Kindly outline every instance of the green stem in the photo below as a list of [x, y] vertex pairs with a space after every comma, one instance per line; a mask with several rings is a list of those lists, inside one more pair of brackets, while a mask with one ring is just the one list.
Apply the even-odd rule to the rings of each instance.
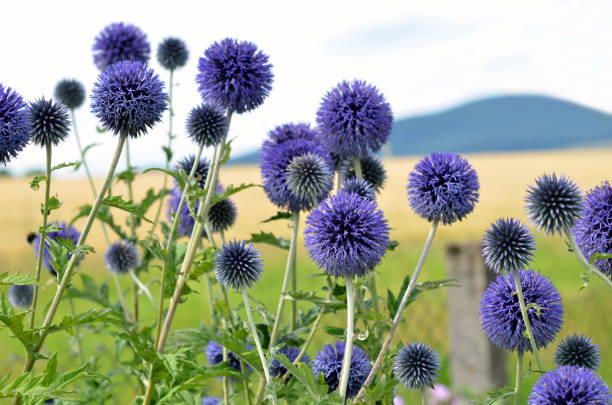
[[113, 277], [117, 291], [118, 297], [123, 310], [126, 321], [131, 322], [131, 316], [128, 309], [122, 289], [119, 278], [119, 276], [117, 273], [113, 273]]
[[[79, 328], [75, 326], [74, 330], [75, 336], [77, 343], [78, 356], [82, 364], [85, 362], [83, 349], [82, 342], [80, 335]], [[76, 317], [76, 313], [72, 297], [70, 297], [69, 300], [69, 304], [72, 315], [74, 319]]]
[[520, 403], [521, 386], [522, 370], [522, 363], [523, 353], [519, 351], [517, 354], [516, 377], [515, 389], [514, 402], [515, 405], [519, 405]]
[[513, 276], [520, 307], [522, 316], [533, 353], [535, 357], [538, 366], [538, 370], [544, 370], [540, 355], [537, 347], [528, 316], [528, 312], [525, 303], [522, 288], [519, 277], [519, 272], [515, 270], [512, 270]]
[[[135, 281], [133, 284], [133, 309], [134, 323], [137, 323], [139, 319], [139, 289], [138, 285]], [[130, 156], [129, 139], [126, 139], [125, 146], [125, 153], [127, 170], [131, 172], [131, 163]], [[135, 226], [136, 216], [132, 213], [130, 213], [130, 225], [131, 239], [136, 242], [136, 237]], [[133, 202], [134, 198], [132, 182], [130, 175], [128, 175], [126, 181], [128, 189], [128, 196], [129, 200]]]
[[426, 394], [424, 389], [421, 389], [420, 391], [419, 389], [421, 401], [422, 405], [427, 405], [427, 399]]
[[341, 398], [345, 399], [350, 371], [353, 345], [354, 327], [355, 292], [351, 276], [345, 277], [346, 283], [347, 307], [347, 332], [346, 343], [338, 390]]
[[381, 365], [384, 357], [390, 346], [391, 342], [401, 320], [403, 311], [407, 305], [409, 297], [416, 286], [416, 282], [421, 271], [431, 246], [438, 226], [438, 221], [433, 222], [422, 252], [411, 279], [394, 317], [393, 324], [387, 335], [375, 362], [364, 384], [358, 394], [355, 398], [354, 403], [359, 403], [359, 399], [364, 393], [366, 388], [372, 381], [378, 369]]
[[567, 227], [565, 227], [564, 230], [570, 244], [571, 250], [573, 250], [577, 258], [583, 266], [587, 271], [594, 274], [605, 282], [612, 289], [612, 280], [603, 273], [595, 266], [590, 263], [585, 257], [580, 249], [577, 244], [574, 236], [571, 230]]
[[155, 309], [158, 310], [158, 307], [155, 301], [155, 300], [149, 290], [142, 282], [135, 273], [132, 269], [129, 269], [129, 274], [133, 280], [135, 284], [139, 287], [139, 289], [145, 293], [145, 294], [149, 299]]

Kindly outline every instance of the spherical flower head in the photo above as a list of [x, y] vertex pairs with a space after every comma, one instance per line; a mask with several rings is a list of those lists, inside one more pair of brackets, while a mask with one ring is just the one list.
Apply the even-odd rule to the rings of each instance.
[[238, 290], [248, 287], [249, 288], [258, 280], [263, 272], [263, 263], [259, 253], [252, 243], [247, 243], [244, 241], [234, 241], [227, 242], [216, 255], [215, 264], [215, 275], [218, 282], [228, 288], [232, 287]]
[[216, 233], [227, 230], [234, 224], [237, 214], [237, 208], [233, 201], [228, 198], [226, 198], [210, 206], [208, 214], [208, 219], [212, 232]]
[[568, 337], [560, 343], [555, 354], [555, 362], [560, 366], [573, 366], [589, 368], [593, 370], [598, 370], [600, 363], [600, 354], [598, 345], [592, 343], [591, 339], [582, 335], [573, 335]]
[[486, 232], [483, 240], [482, 251], [485, 262], [487, 266], [495, 271], [499, 274], [527, 267], [533, 261], [535, 246], [535, 239], [527, 227], [518, 220], [513, 218], [505, 219], [501, 218], [494, 222]]
[[6, 165], [11, 159], [16, 157], [21, 150], [27, 145], [30, 139], [30, 122], [28, 118], [28, 110], [27, 105], [19, 94], [9, 87], [5, 87], [0, 83], [0, 164]]
[[590, 369], [571, 366], [560, 366], [546, 373], [536, 382], [528, 399], [529, 405], [586, 404], [596, 404], [607, 405], [611, 403], [612, 399], [609, 388], [601, 378]]
[[310, 199], [314, 204], [318, 203], [319, 197], [326, 194], [333, 186], [333, 173], [330, 169], [329, 162], [319, 155], [315, 153], [311, 152], [296, 156], [292, 159], [287, 168], [287, 182], [289, 190], [301, 199]]
[[44, 97], [34, 102], [30, 103], [29, 115], [31, 130], [31, 140], [36, 144], [41, 146], [52, 145], [57, 145], [69, 135], [70, 125], [69, 114], [64, 105], [59, 103], [53, 102], [51, 99], [47, 100]]
[[167, 107], [167, 95], [163, 92], [164, 85], [155, 72], [144, 64], [136, 61], [121, 61], [110, 66], [99, 75], [94, 85], [92, 96], [92, 111], [97, 117], [105, 128], [115, 134], [124, 133], [133, 138], [144, 134], [157, 123], [161, 121], [163, 113]]
[[220, 399], [216, 397], [205, 397], [203, 398], [202, 399], [202, 405], [220, 405], [221, 403]]
[[157, 59], [161, 66], [171, 71], [184, 66], [188, 60], [189, 52], [186, 44], [181, 38], [169, 37], [163, 40], [159, 45], [157, 51]]
[[354, 193], [369, 200], [374, 201], [376, 200], [374, 188], [368, 181], [364, 179], [360, 180], [356, 178], [350, 178], [345, 180], [342, 187], [342, 190], [348, 193]]
[[350, 277], [354, 275], [362, 276], [374, 269], [381, 262], [389, 243], [389, 228], [388, 223], [383, 213], [374, 202], [357, 194], [342, 191], [331, 196], [312, 211], [306, 221], [307, 226], [305, 230], [305, 246], [310, 256], [323, 271], [335, 277]]
[[[180, 213], [178, 213], [179, 217], [179, 222], [177, 226], [177, 235], [182, 236], [190, 236], [193, 230], [195, 219], [189, 209], [187, 201], [185, 201], [181, 209]], [[180, 188], [174, 187], [169, 194], [167, 216], [168, 222], [172, 222], [173, 218], [177, 213], [178, 207], [181, 199], [182, 191]], [[196, 199], [194, 207], [195, 212], [197, 212], [199, 205], [199, 201]], [[207, 237], [204, 229], [202, 232], [202, 237]]]
[[124, 274], [131, 270], [135, 269], [140, 263], [140, 256], [136, 245], [132, 242], [128, 240], [119, 240], [110, 245], [104, 256], [106, 267], [111, 272], [120, 274]]
[[94, 40], [93, 50], [94, 62], [98, 69], [102, 71], [106, 69], [117, 62], [130, 60], [139, 62], [145, 65], [149, 61], [151, 50], [146, 34], [137, 27], [131, 24], [120, 22], [110, 24], [103, 29]]
[[[52, 265], [52, 257], [48, 240], [53, 240], [59, 243], [63, 240], [71, 241], [74, 246], [76, 246], [81, 235], [81, 233], [74, 227], [70, 226], [65, 222], [58, 223], [54, 222], [60, 229], [57, 231], [48, 232], [46, 235], [45, 242], [43, 248], [43, 263], [44, 265], [52, 275], [57, 275]], [[34, 249], [35, 257], [38, 257], [40, 241], [40, 235], [36, 235], [32, 242]], [[74, 264], [78, 266], [82, 259], [80, 256]], [[72, 256], [69, 253], [68, 259]]]
[[75, 109], [80, 107], [85, 102], [85, 89], [82, 83], [75, 79], [64, 79], [57, 83], [54, 93], [55, 98], [69, 109]]
[[[270, 375], [273, 377], [283, 377], [287, 373], [287, 369], [276, 358], [272, 360], [270, 367]], [[301, 350], [295, 347], [284, 347], [279, 350], [279, 352], [285, 355], [292, 362], [294, 362]], [[304, 363], [310, 367], [310, 360], [307, 355], [303, 355], [298, 362]], [[289, 376], [285, 382], [286, 384], [293, 376]]]
[[[338, 388], [346, 344], [344, 341], [338, 341], [335, 345], [329, 344], [324, 347], [315, 357], [313, 364], [313, 370], [315, 375], [322, 374], [328, 387], [329, 394]], [[346, 394], [347, 398], [352, 398], [359, 392], [371, 370], [370, 360], [365, 352], [359, 346], [353, 346]]]
[[[203, 190], [206, 185], [206, 180], [208, 173], [210, 165], [206, 158], [202, 158], [199, 162], [194, 173], [194, 179], [198, 187]], [[177, 163], [176, 169], [177, 173], [181, 168], [187, 175], [190, 173], [195, 161], [195, 154], [187, 156]], [[178, 189], [178, 184], [176, 184], [176, 185]]]
[[360, 80], [355, 80], [351, 82], [343, 81], [325, 95], [317, 112], [317, 122], [321, 130], [322, 139], [329, 148], [339, 155], [347, 157], [359, 157], [378, 152], [382, 146], [386, 142], [391, 131], [393, 116], [390, 105], [376, 87]]
[[198, 72], [196, 79], [202, 98], [206, 101], [217, 104], [223, 108], [239, 114], [250, 111], [261, 105], [271, 90], [273, 81], [272, 66], [269, 62], [268, 56], [261, 52], [256, 45], [250, 42], [226, 38], [219, 42], [215, 42], [204, 52], [204, 56], [199, 59]]
[[32, 304], [34, 292], [34, 285], [20, 285], [14, 284], [9, 287], [8, 294], [9, 301], [14, 307], [19, 308], [28, 308]]
[[427, 387], [433, 387], [433, 382], [439, 373], [440, 363], [436, 352], [427, 345], [419, 342], [417, 343], [411, 343], [402, 347], [395, 357], [393, 364], [393, 372], [396, 379], [402, 384], [410, 389], [421, 390]]
[[213, 104], [207, 103], [204, 103], [192, 109], [188, 116], [186, 124], [187, 133], [193, 141], [199, 145], [203, 145], [210, 147], [219, 144], [227, 134], [229, 123], [228, 118], [223, 110], [219, 107]]
[[[607, 181], [598, 186], [594, 187], [587, 192], [585, 196], [584, 210], [580, 218], [576, 221], [576, 225], [574, 229], [574, 234], [576, 241], [584, 256], [589, 260], [592, 255], [599, 253], [612, 253], [612, 185]], [[594, 261], [595, 266], [612, 278], [612, 259], [604, 259]]]
[[[493, 343], [509, 352], [515, 350], [519, 352], [532, 351], [531, 345], [525, 334], [525, 328], [514, 281], [512, 273], [499, 276], [489, 284], [482, 297], [480, 307], [480, 318], [483, 329]], [[563, 311], [560, 294], [549, 279], [536, 271], [530, 270], [519, 270], [519, 279], [521, 284], [530, 323], [537, 347], [541, 349], [554, 340], [562, 325]]]
[[477, 174], [468, 161], [456, 154], [443, 152], [430, 154], [417, 163], [413, 171], [409, 174], [407, 188], [410, 206], [418, 215], [430, 222], [440, 221], [446, 225], [459, 221], [473, 211], [479, 196], [479, 183]]
[[545, 174], [536, 179], [536, 184], [529, 187], [526, 198], [526, 206], [530, 220], [539, 227], [538, 229], [543, 230], [548, 234], [560, 233], [560, 236], [565, 229], [572, 229], [582, 210], [583, 203], [582, 194], [577, 185], [570, 179], [564, 175], [558, 176], [554, 173], [551, 175]]
[[333, 181], [327, 182], [315, 199], [309, 198], [302, 198], [290, 189], [288, 167], [296, 157], [307, 154], [315, 155], [325, 162], [329, 173], [333, 173], [334, 169], [333, 162], [328, 151], [323, 148], [317, 140], [317, 132], [305, 123], [279, 125], [269, 133], [269, 138], [264, 142], [260, 154], [260, 163], [264, 190], [270, 201], [281, 208], [287, 209], [291, 212], [307, 211], [327, 197], [333, 185]]
[[[376, 157], [371, 155], [367, 155], [359, 158], [362, 174], [362, 178], [367, 181], [372, 185], [376, 192], [380, 192], [382, 189], [387, 176], [386, 171], [383, 166], [381, 161]], [[345, 179], [349, 179], [356, 178], [357, 176], [354, 169], [354, 161], [352, 160], [344, 160], [340, 169], [342, 172]]]
[[[206, 350], [206, 356], [207, 356], [209, 365], [213, 366], [223, 362], [223, 346], [216, 342], [211, 340], [207, 345]], [[237, 355], [233, 352], [228, 352], [228, 358], [229, 366], [235, 370], [239, 372], [241, 371], [240, 361]], [[249, 351], [253, 349], [251, 345], [247, 344], [246, 347]]]

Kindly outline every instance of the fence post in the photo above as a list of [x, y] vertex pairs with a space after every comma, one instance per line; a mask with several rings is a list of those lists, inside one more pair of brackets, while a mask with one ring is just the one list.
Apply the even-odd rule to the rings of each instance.
[[449, 278], [456, 279], [460, 287], [447, 289], [447, 302], [449, 313], [450, 355], [452, 383], [454, 388], [463, 388], [483, 392], [505, 386], [507, 382], [505, 366], [505, 352], [490, 342], [480, 325], [479, 310], [481, 297], [488, 284], [495, 276], [494, 272], [486, 268], [482, 258], [480, 245], [474, 242], [447, 243], [445, 254]]

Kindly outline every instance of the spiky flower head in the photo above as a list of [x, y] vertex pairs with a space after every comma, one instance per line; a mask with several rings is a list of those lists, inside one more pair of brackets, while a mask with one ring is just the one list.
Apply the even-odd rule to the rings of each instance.
[[14, 307], [19, 308], [28, 308], [32, 304], [34, 292], [34, 285], [20, 285], [14, 284], [9, 287], [8, 294], [9, 301]]
[[[203, 190], [206, 186], [206, 180], [210, 166], [209, 161], [205, 158], [201, 158], [196, 167], [194, 174], [194, 180], [198, 187]], [[195, 161], [195, 155], [188, 155], [178, 162], [176, 167], [176, 171], [183, 170], [187, 175], [190, 173]], [[178, 188], [178, 183], [176, 185]]]
[[92, 96], [92, 111], [106, 129], [112, 131], [115, 135], [125, 133], [134, 139], [144, 134], [157, 123], [161, 121], [163, 112], [167, 109], [167, 95], [163, 92], [164, 84], [153, 70], [141, 62], [133, 61], [120, 61], [110, 66], [99, 75], [93, 89]]
[[373, 270], [381, 262], [389, 243], [389, 228], [388, 223], [383, 213], [374, 202], [357, 194], [341, 191], [327, 199], [311, 212], [306, 221], [307, 226], [305, 230], [305, 246], [310, 256], [321, 269], [332, 276], [339, 277], [362, 276]]
[[[513, 276], [510, 272], [499, 276], [489, 284], [482, 297], [480, 307], [480, 320], [483, 329], [494, 344], [508, 351], [516, 350], [519, 352], [532, 351], [531, 344], [525, 334], [525, 329]], [[528, 316], [537, 347], [541, 349], [554, 340], [562, 325], [563, 311], [560, 294], [549, 279], [536, 271], [530, 270], [518, 270]]]
[[350, 178], [345, 180], [342, 187], [342, 190], [348, 193], [354, 193], [360, 196], [368, 199], [374, 202], [376, 198], [374, 189], [368, 181], [364, 179], [360, 180], [356, 178]]
[[[223, 361], [223, 346], [215, 341], [210, 340], [206, 347], [206, 356], [207, 356], [209, 365], [213, 366], [218, 364]], [[233, 352], [228, 352], [228, 358], [229, 366], [235, 370], [239, 372], [241, 371], [240, 361], [238, 356]], [[247, 344], [246, 347], [249, 351], [253, 349], [252, 345]], [[249, 368], [247, 365], [247, 369]]]
[[29, 115], [31, 131], [31, 139], [33, 143], [43, 147], [49, 144], [53, 145], [57, 145], [69, 135], [70, 127], [70, 121], [68, 112], [63, 104], [57, 103], [50, 99], [45, 99], [44, 97], [34, 102], [30, 103]]
[[393, 374], [398, 381], [409, 389], [421, 390], [433, 386], [433, 383], [439, 372], [440, 368], [440, 364], [439, 359], [435, 351], [429, 346], [420, 342], [415, 343], [410, 343], [402, 347], [395, 357], [393, 363]]
[[223, 108], [239, 114], [250, 111], [262, 104], [272, 88], [273, 75], [268, 56], [261, 52], [256, 45], [250, 42], [226, 38], [219, 42], [215, 42], [204, 52], [204, 56], [199, 59], [198, 72], [196, 79], [202, 98], [206, 101], [217, 104]]
[[4, 87], [0, 82], [0, 164], [6, 165], [11, 159], [16, 157], [21, 150], [29, 143], [30, 137], [30, 122], [28, 118], [28, 108], [22, 97], [10, 87]]
[[247, 243], [244, 241], [234, 241], [227, 242], [216, 255], [215, 262], [215, 275], [218, 282], [228, 288], [232, 287], [239, 290], [245, 287], [249, 288], [260, 278], [263, 271], [263, 263], [259, 253], [252, 243]]
[[219, 144], [226, 135], [229, 123], [228, 118], [223, 110], [214, 104], [208, 103], [204, 103], [192, 109], [189, 114], [187, 119], [186, 126], [188, 134], [195, 143], [209, 147]]
[[[186, 200], [183, 205], [179, 214], [179, 222], [177, 226], [177, 235], [182, 236], [190, 236], [193, 230], [195, 219], [189, 208], [187, 200]], [[182, 190], [180, 188], [176, 187], [170, 191], [168, 201], [167, 216], [168, 222], [172, 222], [174, 216], [177, 215], [178, 206], [179, 206], [182, 194]], [[195, 214], [199, 207], [199, 200], [196, 199], [193, 209]], [[202, 233], [202, 237], [207, 237], [206, 233], [203, 229]]]
[[135, 269], [140, 263], [140, 256], [136, 245], [132, 242], [128, 240], [120, 240], [111, 244], [104, 255], [105, 263], [108, 270], [113, 273], [124, 274], [131, 270]]
[[511, 218], [501, 218], [494, 222], [486, 232], [483, 239], [482, 252], [487, 266], [495, 271], [499, 274], [510, 271], [525, 268], [530, 264], [534, 257], [535, 243], [535, 239], [527, 227], [517, 219]]
[[167, 37], [158, 45], [157, 54], [157, 59], [161, 66], [171, 71], [184, 66], [188, 60], [189, 52], [186, 44], [182, 39], [174, 37]]
[[555, 362], [560, 366], [571, 365], [569, 366], [586, 367], [596, 371], [599, 367], [600, 361], [599, 345], [592, 343], [591, 339], [585, 336], [573, 334], [575, 335], [569, 336], [560, 343], [555, 354]]
[[85, 102], [85, 88], [81, 82], [75, 79], [64, 79], [57, 83], [54, 92], [55, 98], [69, 109], [75, 109], [80, 107]]
[[[81, 234], [77, 229], [72, 226], [68, 226], [66, 222], [53, 222], [49, 225], [55, 224], [60, 230], [49, 232], [46, 235], [45, 242], [43, 248], [43, 263], [44, 265], [52, 275], [57, 275], [52, 264], [53, 261], [50, 249], [49, 239], [59, 243], [63, 242], [61, 240], [70, 241], [72, 245], [76, 246], [81, 235]], [[35, 257], [38, 257], [40, 242], [40, 236], [38, 233], [32, 241], [34, 249]], [[79, 257], [74, 265], [78, 265], [84, 257]], [[67, 258], [70, 259], [71, 255], [70, 253]]]
[[347, 157], [359, 157], [378, 152], [382, 146], [386, 142], [391, 131], [393, 116], [390, 105], [376, 87], [362, 80], [355, 80], [351, 82], [343, 81], [325, 95], [317, 112], [317, 122], [321, 131], [321, 138], [329, 149], [333, 150], [336, 154]]
[[468, 161], [456, 154], [440, 152], [430, 154], [418, 162], [412, 172], [409, 174], [407, 188], [410, 206], [418, 215], [430, 222], [439, 221], [446, 225], [459, 221], [472, 212], [479, 197], [479, 183], [477, 174]]
[[202, 399], [202, 405], [220, 405], [221, 403], [220, 399], [217, 397], [205, 397], [203, 398]]
[[[271, 363], [269, 371], [272, 377], [283, 377], [287, 372], [286, 367], [279, 362], [275, 357]], [[283, 354], [292, 362], [294, 362], [301, 350], [295, 347], [287, 347], [285, 346], [278, 351]], [[307, 355], [303, 355], [298, 362], [304, 363], [310, 367], [310, 360]], [[293, 376], [289, 376], [285, 382], [286, 384]]]
[[[383, 165], [380, 159], [373, 155], [367, 155], [359, 158], [360, 165], [362, 174], [362, 178], [370, 183], [376, 192], [380, 192], [383, 188], [387, 175]], [[339, 170], [342, 172], [345, 179], [351, 179], [357, 177], [354, 167], [355, 163], [353, 159], [343, 159]]]
[[94, 62], [97, 68], [102, 71], [106, 69], [117, 62], [130, 60], [140, 62], [144, 64], [148, 63], [150, 56], [151, 49], [146, 34], [137, 27], [131, 24], [121, 22], [110, 24], [103, 29], [94, 40], [93, 50]]
[[[325, 346], [315, 357], [313, 364], [313, 370], [315, 375], [322, 374], [328, 387], [329, 394], [338, 388], [346, 344], [344, 341], [338, 341], [335, 345], [329, 344]], [[347, 398], [352, 398], [359, 392], [371, 370], [370, 360], [365, 352], [359, 346], [353, 346], [346, 394]]]
[[609, 405], [612, 400], [609, 387], [606, 384], [595, 372], [587, 368], [582, 368], [574, 366], [560, 366], [546, 373], [536, 382], [528, 399], [528, 405], [543, 405], [580, 404], [589, 405], [594, 404]]
[[327, 192], [333, 187], [333, 173], [330, 169], [329, 162], [318, 154], [311, 152], [293, 157], [287, 168], [287, 181], [289, 190], [301, 199], [310, 199], [314, 204], [318, 203], [319, 197]]
[[[574, 234], [577, 243], [584, 256], [589, 260], [592, 255], [599, 253], [608, 254], [612, 253], [612, 186], [610, 182], [607, 181], [587, 191], [585, 197], [584, 209], [580, 218], [576, 221], [576, 225], [574, 229]], [[612, 278], [612, 259], [594, 260], [594, 265], [607, 275], [610, 278]]]
[[529, 186], [526, 198], [526, 207], [530, 220], [537, 225], [539, 230], [543, 230], [548, 234], [558, 233], [561, 235], [565, 229], [572, 229], [582, 210], [583, 203], [582, 194], [577, 185], [569, 178], [564, 175], [557, 176], [554, 172], [552, 175], [544, 174], [535, 180], [536, 184]]
[[[217, 202], [210, 207], [208, 214], [208, 219], [212, 232], [216, 233], [227, 230], [234, 224], [237, 214], [237, 208], [233, 201], [228, 198], [224, 198], [223, 200]], [[223, 188], [218, 185], [217, 189], [218, 189], [217, 193], [223, 193]]]
[[326, 198], [332, 187], [332, 182], [324, 182], [324, 188], [318, 187], [321, 191], [315, 198], [303, 198], [291, 191], [288, 179], [289, 175], [288, 167], [296, 157], [307, 154], [316, 155], [326, 164], [329, 173], [333, 173], [334, 169], [333, 162], [330, 155], [317, 140], [317, 132], [305, 123], [291, 123], [279, 126], [270, 131], [268, 139], [264, 142], [260, 154], [260, 161], [264, 190], [269, 199], [278, 207], [287, 209], [291, 212], [307, 211], [319, 202]]

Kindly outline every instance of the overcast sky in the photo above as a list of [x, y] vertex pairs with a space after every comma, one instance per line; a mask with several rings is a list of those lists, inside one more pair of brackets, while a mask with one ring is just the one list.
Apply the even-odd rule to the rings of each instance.
[[[166, 36], [177, 36], [186, 40], [191, 53], [188, 66], [176, 72], [175, 111], [176, 157], [194, 150], [184, 133], [185, 116], [200, 100], [195, 83], [197, 60], [211, 42], [227, 37], [253, 41], [269, 56], [274, 68], [275, 80], [271, 95], [258, 110], [233, 118], [231, 130], [236, 155], [258, 147], [275, 125], [293, 121], [313, 121], [320, 98], [340, 80], [357, 78], [364, 79], [378, 86], [391, 104], [396, 118], [442, 109], [482, 96], [506, 93], [540, 93], [564, 98], [606, 111], [612, 111], [612, 2], [608, 1], [376, 1], [189, 1], [146, 1], [110, 0], [96, 1], [3, 1], [0, 29], [0, 82], [14, 88], [30, 101], [41, 96], [52, 96], [55, 83], [63, 77], [75, 77], [84, 83], [89, 93], [98, 73], [93, 63], [91, 47], [98, 32], [109, 23], [121, 21], [133, 23], [147, 33], [154, 55], [159, 42]], [[95, 132], [96, 121], [86, 105], [77, 111], [77, 123], [85, 143], [101, 143], [90, 156], [91, 165], [98, 174], [105, 169], [115, 141], [112, 135]], [[160, 146], [166, 142], [167, 123], [163, 122], [132, 145], [135, 166], [162, 166], [164, 158]], [[38, 147], [30, 146], [8, 166], [14, 172], [44, 166], [44, 154]], [[54, 151], [54, 163], [76, 160], [79, 154], [71, 138]], [[153, 56], [151, 63], [165, 82], [167, 76]]]

